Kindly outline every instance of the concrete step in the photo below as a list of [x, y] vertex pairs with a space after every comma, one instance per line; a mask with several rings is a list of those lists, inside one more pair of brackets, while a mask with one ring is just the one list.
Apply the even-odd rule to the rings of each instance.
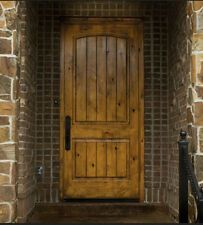
[[33, 212], [28, 221], [30, 223], [38, 223], [36, 222], [44, 223], [48, 223], [52, 222], [59, 223], [79, 223], [83, 222], [90, 223], [96, 223], [100, 222], [105, 223], [116, 223], [120, 222], [125, 223], [171, 223], [173, 222], [168, 213], [167, 209], [164, 205], [160, 204], [152, 204], [125, 202], [67, 202], [65, 203], [55, 203], [51, 204], [49, 203], [37, 204]]

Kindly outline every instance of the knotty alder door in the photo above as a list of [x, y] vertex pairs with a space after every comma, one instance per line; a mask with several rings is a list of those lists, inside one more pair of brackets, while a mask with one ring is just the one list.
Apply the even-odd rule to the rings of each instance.
[[[142, 180], [143, 173], [142, 162], [142, 148], [141, 141], [143, 127], [141, 127], [142, 118], [139, 113], [142, 113], [141, 88], [140, 50], [141, 46], [140, 26], [138, 22], [129, 20], [125, 20], [115, 21], [107, 19], [103, 21], [91, 20], [82, 21], [79, 23], [73, 21], [63, 25], [61, 51], [61, 58], [62, 76], [61, 85], [62, 89], [61, 128], [61, 198], [93, 198], [100, 199], [125, 198], [140, 199], [143, 193]], [[70, 138], [67, 138], [65, 130], [67, 128], [64, 122], [66, 116], [70, 116]], [[70, 146], [66, 149], [67, 141]]]

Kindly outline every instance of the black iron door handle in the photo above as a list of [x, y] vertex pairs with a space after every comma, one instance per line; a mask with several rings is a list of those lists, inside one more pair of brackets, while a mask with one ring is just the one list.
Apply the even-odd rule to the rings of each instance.
[[65, 119], [65, 148], [66, 150], [70, 150], [71, 146], [70, 142], [71, 144], [71, 118], [70, 116], [66, 116]]

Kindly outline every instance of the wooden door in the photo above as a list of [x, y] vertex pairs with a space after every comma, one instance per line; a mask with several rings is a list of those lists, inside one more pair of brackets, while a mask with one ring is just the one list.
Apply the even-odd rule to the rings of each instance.
[[[61, 198], [124, 198], [143, 199], [143, 193], [143, 119], [142, 82], [141, 37], [141, 26], [137, 21], [125, 20], [113, 20], [107, 19], [102, 21], [93, 19], [87, 19], [79, 22], [72, 20], [68, 23], [63, 25], [61, 51], [61, 60], [62, 76], [61, 83], [62, 91], [61, 100], [62, 100], [61, 109]], [[70, 140], [70, 150], [65, 150], [65, 136], [64, 132], [65, 128], [64, 120], [67, 115], [71, 117]]]

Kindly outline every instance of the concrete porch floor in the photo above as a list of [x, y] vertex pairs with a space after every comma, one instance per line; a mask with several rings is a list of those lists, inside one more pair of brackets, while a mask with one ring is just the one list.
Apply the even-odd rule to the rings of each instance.
[[169, 217], [169, 214], [165, 206], [158, 204], [150, 204], [128, 203], [102, 203], [70, 202], [65, 203], [51, 204], [37, 204], [34, 211], [30, 216], [27, 222], [30, 223], [171, 223], [175, 222]]

